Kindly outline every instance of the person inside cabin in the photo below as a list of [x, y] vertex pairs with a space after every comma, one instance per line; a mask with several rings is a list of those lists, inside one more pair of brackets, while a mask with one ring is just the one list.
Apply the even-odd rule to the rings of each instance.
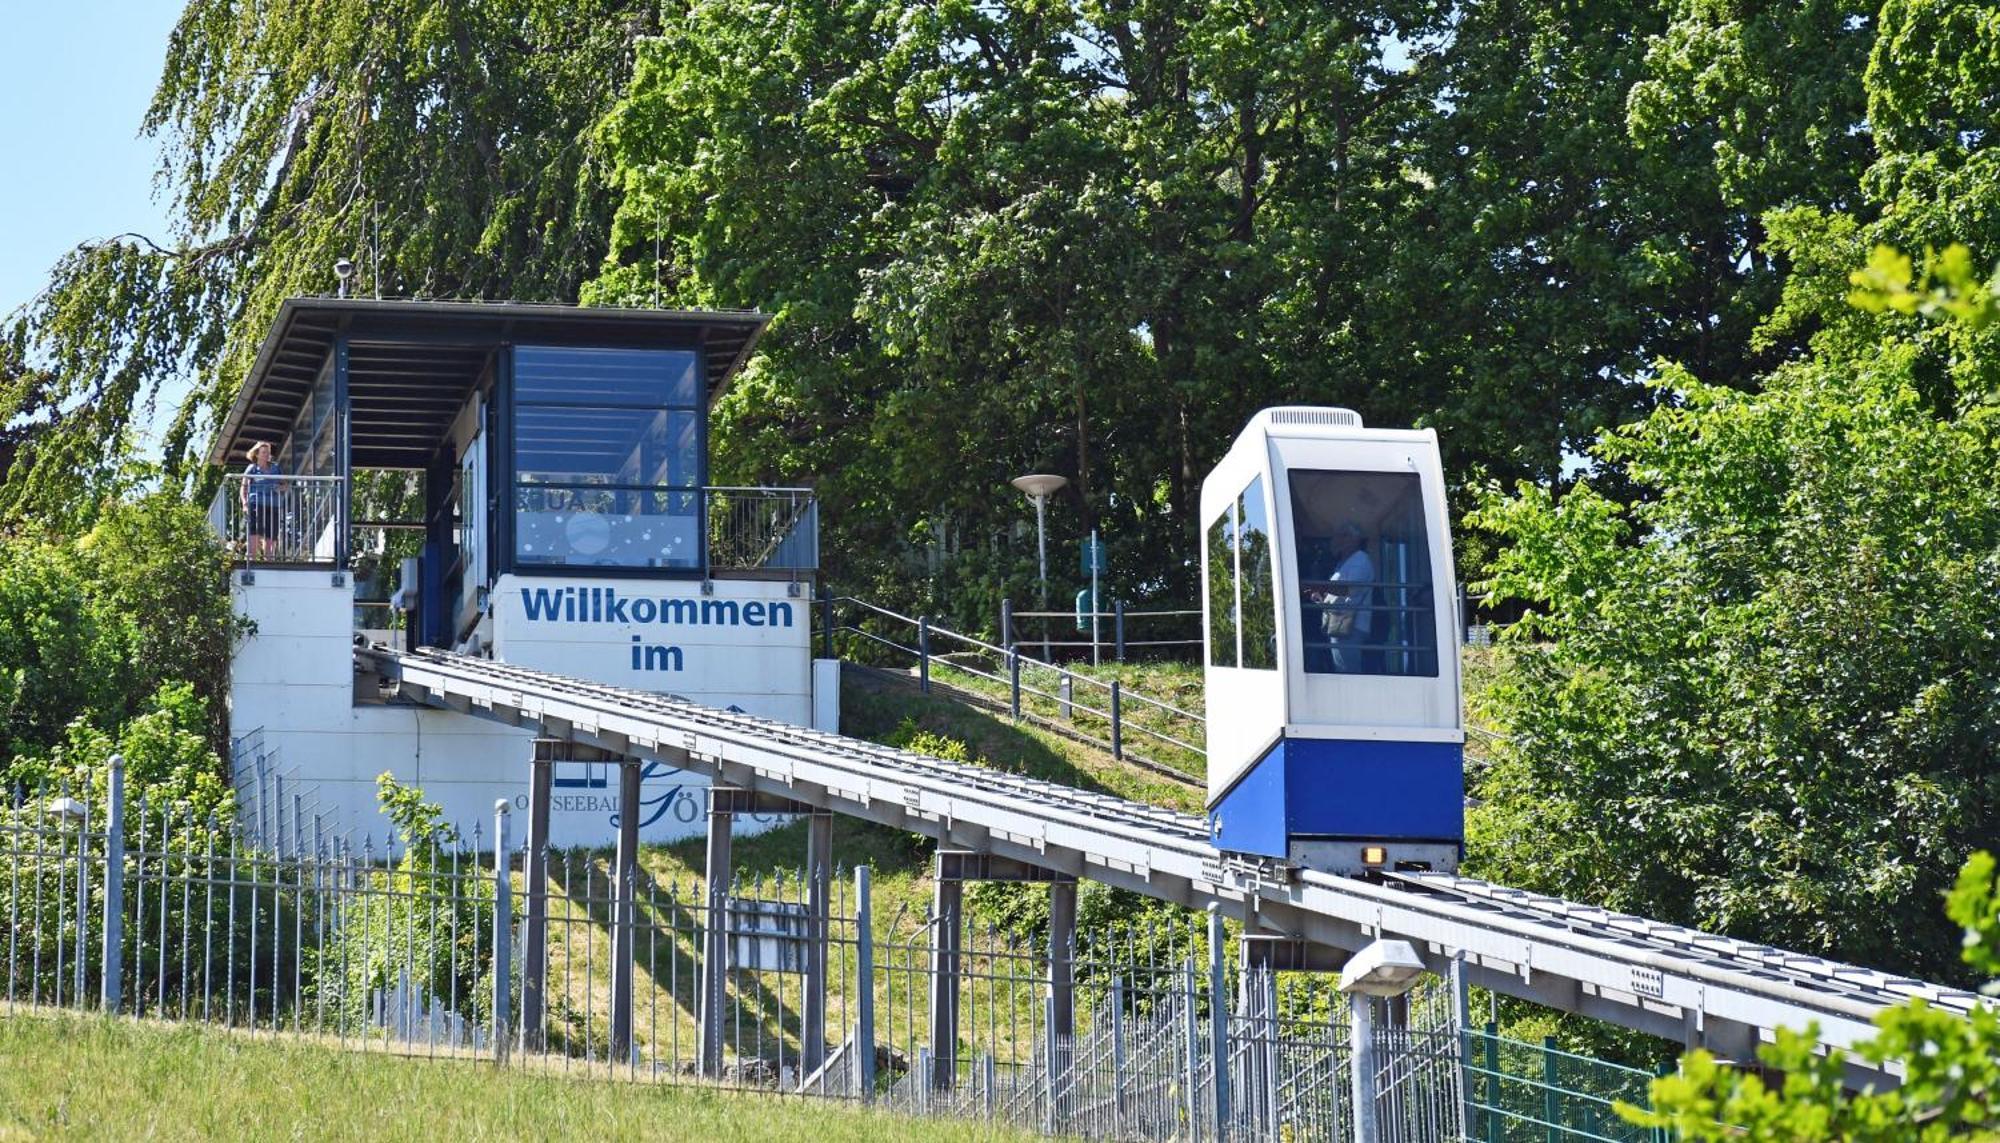
[[1330, 573], [1324, 578], [1326, 586], [1317, 590], [1315, 602], [1326, 605], [1320, 611], [1320, 624], [1330, 643], [1332, 673], [1360, 673], [1368, 670], [1365, 657], [1372, 627], [1372, 595], [1376, 569], [1366, 549], [1364, 532], [1358, 525], [1350, 521], [1337, 525], [1331, 538]]
[[248, 451], [249, 463], [240, 487], [239, 496], [248, 538], [248, 557], [252, 559], [276, 557], [278, 547], [277, 540], [281, 508], [280, 467], [273, 458], [271, 445], [267, 442], [256, 442]]

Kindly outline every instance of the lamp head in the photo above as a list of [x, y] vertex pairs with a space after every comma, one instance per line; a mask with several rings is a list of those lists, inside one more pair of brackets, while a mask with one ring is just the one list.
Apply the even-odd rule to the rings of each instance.
[[1339, 984], [1340, 991], [1379, 997], [1397, 996], [1409, 991], [1427, 969], [1408, 941], [1379, 938], [1354, 955], [1343, 968]]
[[1068, 482], [1066, 477], [1054, 474], [1029, 474], [1011, 480], [1012, 485], [1032, 498], [1041, 499], [1065, 487]]

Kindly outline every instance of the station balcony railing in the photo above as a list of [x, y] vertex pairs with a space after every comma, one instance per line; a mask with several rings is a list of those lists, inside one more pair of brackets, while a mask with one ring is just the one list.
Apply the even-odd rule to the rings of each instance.
[[807, 572], [816, 570], [819, 562], [819, 517], [817, 501], [811, 489], [775, 487], [705, 487], [707, 529], [707, 567], [710, 572]]
[[[343, 490], [340, 477], [227, 474], [209, 509], [210, 525], [235, 561], [241, 564], [335, 566], [348, 553], [368, 549], [363, 536], [340, 544]], [[811, 489], [771, 487], [711, 487], [702, 489], [707, 526], [705, 571], [724, 574], [773, 573], [792, 575], [816, 571], [819, 561], [819, 512]]]
[[332, 476], [256, 475], [228, 473], [209, 509], [210, 524], [235, 561], [243, 564], [334, 566], [341, 560], [345, 546], [340, 535], [343, 500], [342, 478]]

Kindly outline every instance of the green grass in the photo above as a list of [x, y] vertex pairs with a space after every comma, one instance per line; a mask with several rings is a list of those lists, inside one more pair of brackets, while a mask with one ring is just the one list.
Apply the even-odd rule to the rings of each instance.
[[[1039, 728], [1028, 721], [1014, 722], [1008, 715], [952, 698], [941, 692], [926, 697], [900, 681], [883, 680], [855, 671], [843, 685], [842, 732], [879, 741], [893, 734], [906, 718], [919, 728], [966, 743], [972, 757], [996, 768], [1188, 812], [1201, 811], [1204, 788], [1113, 759], [1108, 752]], [[1007, 688], [942, 667], [933, 673], [933, 680], [1005, 700]], [[1139, 743], [1150, 756], [1198, 777], [1204, 768], [1188, 755], [1172, 756], [1148, 743]], [[1076, 723], [1084, 732], [1107, 737], [1108, 729], [1085, 714], [1077, 716]], [[1199, 708], [1199, 672], [1193, 678], [1195, 710]], [[1054, 703], [1044, 703], [1043, 717], [1057, 718]], [[1055, 685], [1051, 678], [1034, 684], [1053, 692]], [[1189, 731], [1182, 727], [1172, 732], [1186, 740]], [[1167, 702], [1185, 697], [1177, 692]], [[1037, 710], [1032, 699], [1023, 705]], [[1079, 702], [1088, 697], [1078, 689]]]
[[1031, 1136], [952, 1121], [918, 1121], [820, 1101], [729, 1093], [694, 1086], [657, 1086], [498, 1070], [489, 1064], [419, 1060], [343, 1051], [317, 1044], [87, 1017], [0, 1017], [0, 1140], [62, 1136], [127, 1139], [292, 1138], [369, 1140], [520, 1139], [811, 1140], [815, 1143], [885, 1140], [970, 1141], [1026, 1139]]

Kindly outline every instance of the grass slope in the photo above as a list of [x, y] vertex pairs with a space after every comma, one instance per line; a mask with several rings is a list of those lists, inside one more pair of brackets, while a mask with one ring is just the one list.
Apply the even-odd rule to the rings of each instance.
[[696, 1087], [663, 1087], [496, 1070], [490, 1065], [407, 1059], [351, 1052], [295, 1041], [247, 1038], [189, 1027], [171, 1028], [90, 1017], [19, 1016], [0, 1020], [0, 1140], [65, 1136], [126, 1139], [299, 1138], [341, 1140], [522, 1139], [801, 1140], [829, 1143], [851, 1140], [1002, 1141], [1030, 1136], [957, 1122], [919, 1121], [814, 1101], [734, 1094]]

